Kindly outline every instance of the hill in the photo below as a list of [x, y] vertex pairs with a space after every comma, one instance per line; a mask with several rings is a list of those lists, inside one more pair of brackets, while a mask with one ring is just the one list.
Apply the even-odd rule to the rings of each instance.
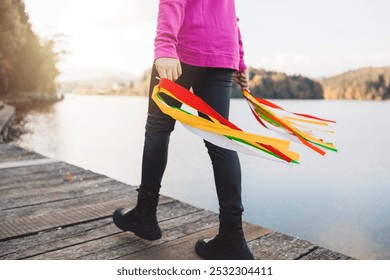
[[[249, 86], [252, 96], [270, 99], [324, 99], [323, 92], [321, 85], [318, 82], [306, 77], [299, 75], [294, 75], [290, 76], [281, 72], [267, 71], [263, 69], [248, 68], [249, 76]], [[241, 90], [236, 84], [233, 89], [233, 97], [239, 98], [242, 97]]]
[[[270, 99], [346, 99], [369, 100], [383, 100], [390, 99], [390, 67], [382, 67], [380, 68], [368, 67], [350, 71], [345, 73], [320, 80], [316, 80], [300, 75], [288, 75], [282, 72], [269, 71], [262, 69], [249, 68], [249, 84], [252, 96]], [[149, 87], [151, 70], [148, 68], [140, 78], [136, 79], [128, 75], [126, 80], [118, 75], [112, 76], [101, 76], [94, 79], [62, 83], [61, 92], [72, 92], [82, 94], [117, 94], [147, 96]], [[242, 98], [241, 89], [234, 83], [232, 95], [233, 98]]]
[[59, 87], [57, 93], [60, 94], [68, 93], [87, 94], [102, 94], [113, 95], [117, 94], [130, 95], [136, 95], [137, 93], [133, 91], [134, 84], [134, 80], [137, 80], [136, 76], [125, 72], [106, 70], [73, 68], [63, 70], [59, 78]]
[[[267, 98], [292, 99], [322, 99], [323, 97], [322, 87], [318, 82], [300, 75], [294, 76], [289, 76], [284, 73], [255, 69], [250, 67], [249, 72], [250, 86], [251, 94], [257, 97]], [[134, 86], [134, 90], [141, 95], [147, 96], [151, 71], [147, 70]], [[232, 98], [242, 98], [241, 89], [233, 82], [233, 87]]]
[[368, 67], [351, 71], [319, 81], [322, 85], [325, 99], [344, 99], [367, 100], [383, 100], [390, 99], [390, 67]]

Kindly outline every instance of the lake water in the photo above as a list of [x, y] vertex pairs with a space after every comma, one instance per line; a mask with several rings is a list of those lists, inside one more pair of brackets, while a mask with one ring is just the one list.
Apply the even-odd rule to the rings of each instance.
[[[324, 157], [297, 145], [292, 147], [301, 154], [301, 165], [288, 165], [240, 154], [243, 178], [244, 219], [271, 229], [299, 237], [359, 259], [390, 259], [390, 102], [309, 100], [305, 101], [279, 100], [275, 102], [291, 111], [303, 112], [337, 120], [336, 134], [332, 137], [339, 149], [339, 153], [330, 153]], [[132, 185], [138, 185], [140, 180], [144, 127], [146, 117], [147, 99], [143, 97], [80, 96], [67, 95], [63, 101], [47, 108], [36, 109], [26, 114], [21, 124], [28, 131], [13, 143], [42, 154], [86, 168]], [[178, 124], [171, 138], [169, 160], [163, 183], [162, 193], [188, 203], [214, 211], [218, 210], [211, 165], [205, 148], [201, 139], [195, 136]], [[268, 133], [254, 121], [244, 100], [232, 100], [231, 120], [245, 130], [262, 134]]]

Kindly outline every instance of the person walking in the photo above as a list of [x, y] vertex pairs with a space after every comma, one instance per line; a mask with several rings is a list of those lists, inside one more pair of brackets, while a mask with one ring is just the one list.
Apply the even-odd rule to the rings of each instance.
[[[166, 167], [170, 134], [174, 130], [175, 120], [161, 112], [151, 98], [152, 90], [158, 83], [156, 76], [174, 81], [186, 89], [192, 88], [194, 94], [198, 96], [225, 118], [229, 118], [230, 100], [233, 80], [243, 87], [248, 86], [243, 46], [236, 13], [234, 0], [160, 0], [155, 41], [154, 62], [151, 76], [148, 111], [145, 131], [141, 183], [138, 189], [137, 203], [134, 209], [120, 208], [113, 213], [113, 220], [116, 226], [125, 231], [129, 231], [146, 240], [158, 240], [162, 235], [156, 215], [162, 178]], [[247, 245], [242, 226], [242, 214], [244, 210], [241, 197], [241, 171], [239, 159], [236, 152], [219, 147], [204, 140], [212, 164], [219, 205], [219, 232], [214, 238], [198, 240], [195, 245], [196, 254], [205, 259], [255, 259]], [[180, 102], [167, 96], [169, 105], [180, 106]]]

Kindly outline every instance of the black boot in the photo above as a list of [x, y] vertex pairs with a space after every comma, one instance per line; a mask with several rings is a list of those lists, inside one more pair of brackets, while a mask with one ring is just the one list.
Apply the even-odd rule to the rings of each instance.
[[242, 222], [241, 217], [220, 218], [219, 232], [212, 240], [198, 240], [195, 246], [195, 250], [198, 255], [204, 259], [211, 260], [253, 260], [254, 258], [246, 243], [242, 227]]
[[116, 226], [121, 229], [125, 231], [130, 231], [141, 238], [148, 240], [155, 240], [160, 239], [162, 235], [161, 230], [158, 224], [156, 214], [157, 206], [158, 204], [159, 194], [152, 193], [150, 192], [146, 192], [141, 189], [137, 189], [138, 193], [138, 198], [136, 207], [132, 209], [120, 208], [115, 211], [113, 215], [113, 220]]

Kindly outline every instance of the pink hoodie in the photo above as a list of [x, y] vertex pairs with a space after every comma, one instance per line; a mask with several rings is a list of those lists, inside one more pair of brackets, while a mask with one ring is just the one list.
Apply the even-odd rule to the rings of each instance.
[[244, 54], [241, 37], [237, 22], [234, 0], [159, 0], [159, 7], [157, 33], [155, 40], [155, 54], [154, 58], [167, 57], [177, 58], [184, 63], [195, 66], [228, 68], [242, 71], [247, 68], [243, 58]]

